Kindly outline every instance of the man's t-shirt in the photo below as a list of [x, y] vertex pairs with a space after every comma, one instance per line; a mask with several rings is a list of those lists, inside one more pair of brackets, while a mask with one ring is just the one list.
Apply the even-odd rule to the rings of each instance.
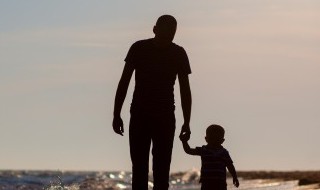
[[131, 111], [142, 111], [158, 113], [166, 112], [174, 110], [174, 86], [177, 74], [190, 74], [191, 72], [189, 61], [186, 53], [184, 49], [176, 44], [172, 43], [167, 47], [163, 48], [156, 47], [153, 42], [153, 38], [144, 40], [138, 41], [132, 45], [125, 59], [126, 63], [135, 69], [135, 88], [131, 107]]
[[196, 147], [197, 155], [201, 156], [202, 165], [201, 168], [201, 176], [200, 180], [201, 182], [206, 181], [219, 180], [217, 181], [225, 182], [226, 180], [226, 169], [227, 165], [232, 164], [233, 162], [230, 156], [228, 151], [222, 146], [215, 148], [210, 148], [206, 145], [201, 147]]

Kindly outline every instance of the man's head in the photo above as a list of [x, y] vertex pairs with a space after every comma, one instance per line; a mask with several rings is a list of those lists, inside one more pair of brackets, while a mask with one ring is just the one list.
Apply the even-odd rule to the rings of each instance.
[[155, 26], [154, 25], [153, 31], [155, 35], [155, 38], [164, 42], [170, 43], [173, 41], [175, 34], [177, 26], [177, 22], [175, 18], [173, 16], [169, 15], [163, 15], [158, 18], [158, 19]]
[[225, 131], [223, 127], [219, 125], [213, 124], [215, 125], [210, 125], [206, 130], [206, 136], [205, 138], [208, 144], [222, 144], [224, 141], [224, 137]]

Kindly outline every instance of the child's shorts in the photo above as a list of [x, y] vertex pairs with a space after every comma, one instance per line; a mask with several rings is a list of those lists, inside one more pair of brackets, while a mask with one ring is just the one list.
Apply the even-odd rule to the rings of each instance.
[[210, 180], [206, 181], [202, 181], [201, 184], [201, 190], [227, 190], [227, 185], [225, 181], [221, 180]]

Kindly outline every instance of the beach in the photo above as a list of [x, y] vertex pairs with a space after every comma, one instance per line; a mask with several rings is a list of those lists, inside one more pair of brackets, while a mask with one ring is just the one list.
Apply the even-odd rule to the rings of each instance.
[[[41, 171], [18, 170], [0, 170], [0, 190], [92, 190], [131, 190], [131, 172], [123, 171]], [[320, 171], [239, 171], [240, 187], [237, 189], [279, 190], [285, 190], [320, 189]], [[200, 173], [198, 169], [192, 169], [187, 171], [172, 173], [170, 177], [170, 190], [193, 190], [200, 189], [199, 181]], [[236, 189], [232, 184], [231, 178], [227, 178], [228, 189]], [[153, 188], [152, 177], [150, 174], [149, 185], [149, 189]]]

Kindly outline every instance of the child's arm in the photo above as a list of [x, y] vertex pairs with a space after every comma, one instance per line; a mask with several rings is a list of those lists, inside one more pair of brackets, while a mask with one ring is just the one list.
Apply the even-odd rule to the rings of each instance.
[[237, 187], [239, 187], [239, 182], [237, 176], [236, 170], [233, 164], [232, 163], [227, 165], [228, 170], [232, 176], [233, 178], [233, 184]]
[[182, 141], [184, 151], [188, 154], [193, 155], [199, 155], [198, 151], [196, 149], [192, 148], [191, 149], [188, 143], [189, 138], [190, 140], [190, 134], [185, 133], [183, 134], [182, 134], [179, 136], [181, 141]]
[[183, 146], [184, 150], [187, 154], [194, 155], [199, 155], [198, 151], [196, 149], [192, 148], [191, 149], [188, 143], [188, 141], [182, 141]]

